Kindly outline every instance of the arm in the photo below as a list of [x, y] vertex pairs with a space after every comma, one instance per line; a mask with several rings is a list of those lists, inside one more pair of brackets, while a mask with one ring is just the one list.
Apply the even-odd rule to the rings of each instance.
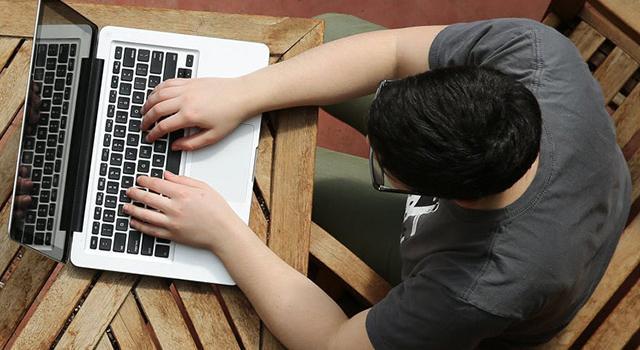
[[[158, 86], [143, 107], [143, 130], [150, 129], [149, 142], [169, 132], [186, 127], [199, 127], [201, 132], [174, 142], [174, 149], [193, 150], [216, 142], [229, 133], [242, 121], [265, 111], [303, 105], [321, 105], [334, 103], [373, 92], [380, 80], [400, 78], [427, 70], [429, 49], [434, 38], [445, 26], [424, 26], [371, 32], [340, 39], [309, 50], [293, 58], [238, 78], [175, 79], [164, 82]], [[152, 128], [155, 122], [168, 115], [165, 119]]]
[[288, 265], [270, 250], [233, 211], [221, 196], [202, 182], [165, 172], [165, 180], [148, 177], [139, 177], [138, 184], [168, 196], [167, 197], [133, 188], [128, 189], [127, 196], [162, 211], [158, 212], [126, 204], [123, 210], [134, 218], [131, 222], [132, 227], [145, 233], [210, 250], [220, 258], [237, 284], [241, 288], [271, 332], [289, 349], [365, 349], [372, 348], [365, 329], [365, 321], [368, 309], [349, 320], [336, 303], [309, 279]]

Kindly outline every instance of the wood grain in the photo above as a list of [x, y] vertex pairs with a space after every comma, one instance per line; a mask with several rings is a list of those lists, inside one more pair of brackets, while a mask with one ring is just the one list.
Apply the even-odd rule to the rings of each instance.
[[21, 113], [18, 113], [18, 117], [15, 118], [6, 131], [0, 140], [0, 199], [3, 203], [11, 196], [15, 178], [15, 171], [20, 139], [20, 130], [22, 118]]
[[217, 287], [234, 322], [234, 324], [239, 334], [245, 349], [254, 350], [259, 349], [260, 343], [260, 320], [252, 306], [244, 294], [237, 287], [220, 285]]
[[18, 252], [20, 245], [9, 238], [11, 237], [7, 234], [8, 230], [8, 224], [11, 206], [11, 202], [8, 202], [2, 209], [0, 216], [0, 274], [8, 267], [16, 253]]
[[15, 348], [24, 349], [49, 348], [54, 341], [58, 333], [64, 326], [69, 316], [76, 306], [82, 295], [90, 285], [92, 279], [97, 272], [93, 270], [78, 268], [70, 264], [66, 264], [62, 269], [34, 311], [29, 321], [19, 333], [13, 345]]
[[175, 281], [174, 283], [182, 301], [204, 348], [236, 349], [240, 348], [233, 334], [232, 329], [227, 320], [223, 310], [217, 298], [211, 285], [182, 281]]
[[611, 100], [618, 92], [639, 66], [635, 60], [618, 47], [615, 47], [600, 67], [598, 67], [594, 74], [594, 78], [600, 83], [606, 104], [608, 104]]
[[0, 72], [1, 72], [16, 49], [20, 43], [20, 39], [14, 38], [0, 37]]
[[251, 209], [250, 213], [249, 222], [249, 226], [254, 233], [265, 243], [267, 242], [268, 224], [267, 220], [264, 214], [256, 196], [254, 192], [252, 198]]
[[150, 277], [144, 277], [135, 290], [143, 310], [161, 346], [167, 349], [195, 349], [196, 345], [191, 335], [183, 317], [169, 289], [169, 283], [162, 279]]
[[97, 345], [109, 324], [123, 303], [132, 287], [138, 279], [138, 276], [127, 274], [111, 272], [103, 272], [93, 288], [88, 295], [82, 306], [59, 341], [57, 348], [64, 349], [92, 348]]
[[637, 61], [640, 62], [640, 43], [634, 40], [594, 8], [590, 3], [586, 3], [583, 9], [580, 13], [580, 17], [591, 25], [596, 30], [614, 43]]
[[628, 165], [631, 176], [632, 182], [632, 187], [631, 202], [634, 202], [640, 198], [640, 152], [636, 152], [631, 158], [628, 162]]
[[331, 270], [371, 304], [375, 304], [384, 298], [391, 288], [388, 282], [386, 281], [338, 241], [327, 232], [316, 224], [312, 222], [311, 233], [310, 253]]
[[0, 347], [4, 346], [11, 336], [16, 327], [44, 284], [52, 270], [56, 266], [55, 262], [45, 257], [30, 250], [26, 250], [21, 260], [4, 287], [0, 289], [0, 310], [2, 310], [2, 317], [0, 317]]
[[[108, 6], [97, 4], [89, 4], [73, 1], [65, 1], [72, 7], [100, 27], [108, 25], [162, 31], [170, 31], [176, 33], [195, 35], [201, 35], [266, 43], [269, 47], [271, 55], [278, 56], [283, 54], [303, 36], [319, 23], [319, 20], [299, 18], [228, 14], [203, 11], [191, 11], [168, 9], [119, 6]], [[9, 1], [0, 1], [0, 33], [7, 36], [32, 37], [35, 18], [35, 2]]]
[[155, 349], [154, 341], [148, 330], [142, 315], [138, 307], [133, 294], [129, 293], [124, 302], [113, 319], [110, 326], [115, 338], [122, 349]]
[[105, 333], [100, 339], [100, 340], [95, 348], [97, 350], [113, 350], [113, 347], [109, 339], [107, 334]]
[[637, 216], [625, 230], [619, 242], [615, 252], [602, 279], [587, 302], [568, 325], [549, 342], [540, 348], [543, 349], [550, 349], [565, 348], [571, 346], [597, 313], [611, 297], [629, 274], [640, 262], [640, 224], [640, 216]]
[[587, 61], [591, 56], [605, 40], [605, 37], [588, 24], [587, 22], [581, 21], [574, 30], [568, 38], [572, 41], [579, 51], [583, 59]]
[[272, 175], [273, 153], [273, 147], [274, 139], [268, 126], [264, 120], [263, 121], [260, 132], [260, 140], [257, 152], [255, 175], [255, 178], [268, 208], [270, 208], [271, 200], [271, 187]]
[[636, 283], [611, 313], [607, 317], [604, 322], [591, 337], [585, 345], [584, 349], [621, 349], [626, 345], [629, 340], [640, 327], [640, 283]]
[[0, 77], [0, 106], [3, 106], [0, 110], [0, 135], [11, 122], [24, 103], [26, 93], [29, 64], [31, 52], [31, 40], [24, 42], [11, 62], [9, 66], [5, 69]]
[[590, 0], [594, 5], [612, 17], [617, 26], [623, 29], [631, 34], [633, 38], [640, 42], [640, 3], [636, 0]]
[[640, 128], [640, 84], [634, 88], [630, 94], [619, 107], [613, 115], [616, 125], [617, 142], [622, 148], [630, 141], [633, 136]]

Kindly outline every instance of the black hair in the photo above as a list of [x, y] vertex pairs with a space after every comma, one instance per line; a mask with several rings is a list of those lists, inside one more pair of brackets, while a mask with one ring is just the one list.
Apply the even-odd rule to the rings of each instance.
[[505, 191], [526, 173], [539, 154], [541, 129], [541, 113], [537, 100], [530, 90], [513, 78], [496, 70], [482, 67], [460, 66], [436, 69], [400, 80], [389, 81], [381, 88], [370, 109], [368, 121], [368, 137], [378, 160], [387, 173], [417, 192], [450, 199], [476, 199]]

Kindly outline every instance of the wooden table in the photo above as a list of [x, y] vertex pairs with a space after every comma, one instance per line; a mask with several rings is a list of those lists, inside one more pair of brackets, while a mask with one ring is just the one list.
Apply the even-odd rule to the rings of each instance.
[[[1, 206], [0, 223], [0, 348], [33, 349], [48, 348], [52, 345], [62, 349], [113, 348], [116, 343], [122, 348], [160, 348], [171, 349], [194, 348], [222, 349], [243, 348], [251, 349], [280, 347], [278, 343], [262, 324], [252, 307], [238, 288], [83, 269], [53, 262], [10, 241], [6, 233], [22, 115], [35, 15], [35, 1], [2, 1], [0, 5], [0, 200]], [[309, 240], [313, 169], [315, 156], [317, 108], [298, 108], [268, 113], [263, 120], [250, 222], [251, 228], [282, 258], [301, 272], [306, 274], [309, 252]], [[99, 26], [112, 25], [263, 42], [269, 45], [272, 63], [287, 59], [322, 42], [323, 22], [310, 19], [285, 18], [95, 5], [68, 2], [77, 10]]]

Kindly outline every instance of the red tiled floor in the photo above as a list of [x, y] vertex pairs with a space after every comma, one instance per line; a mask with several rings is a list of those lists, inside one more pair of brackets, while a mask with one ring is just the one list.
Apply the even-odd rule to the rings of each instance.
[[[417, 25], [443, 24], [499, 17], [525, 17], [540, 20], [548, 6], [550, 0], [513, 1], [509, 0], [308, 0], [221, 0], [213, 1], [195, 0], [83, 0], [87, 2], [111, 4], [174, 8], [194, 10], [203, 10], [232, 13], [240, 13], [279, 16], [308, 17], [328, 12], [338, 12], [351, 14], [385, 26], [393, 28]], [[318, 144], [324, 147], [365, 157], [368, 155], [368, 147], [365, 140], [359, 133], [322, 111], [319, 122]]]

